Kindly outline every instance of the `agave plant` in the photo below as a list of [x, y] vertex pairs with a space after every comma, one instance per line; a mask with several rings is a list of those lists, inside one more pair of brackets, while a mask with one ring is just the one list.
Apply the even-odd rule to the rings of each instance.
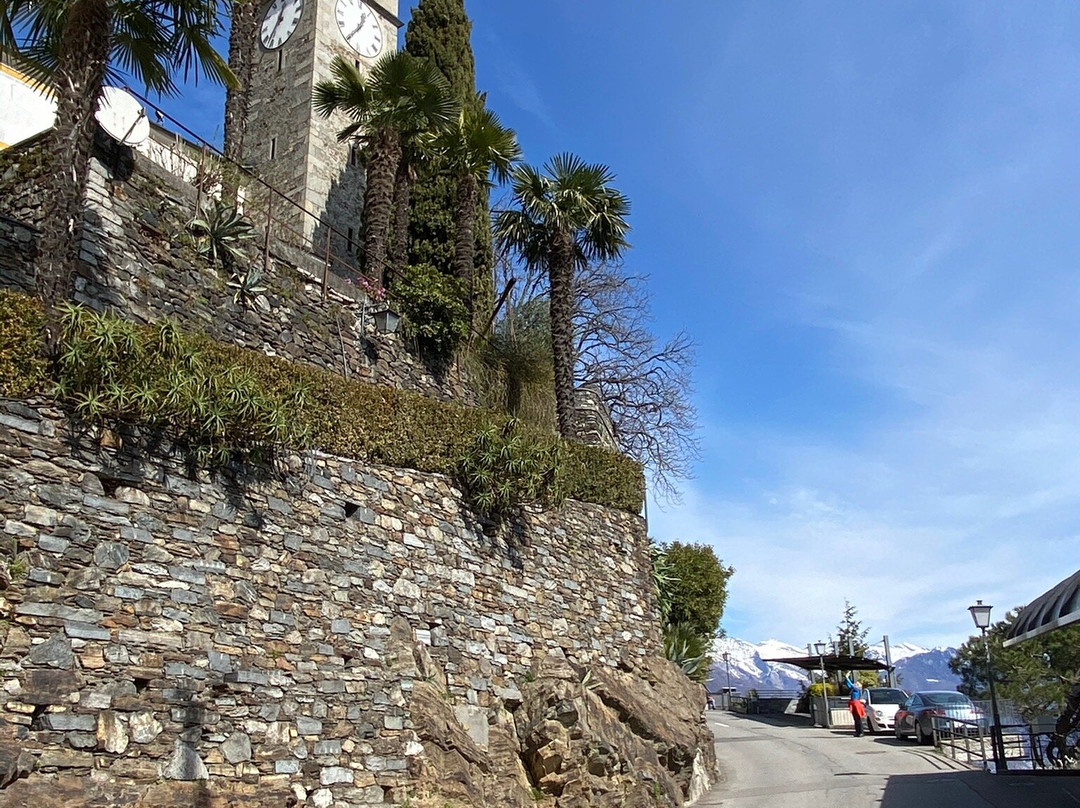
[[254, 237], [253, 224], [241, 214], [237, 208], [219, 200], [214, 200], [203, 208], [200, 214], [189, 223], [188, 228], [198, 238], [197, 247], [199, 253], [213, 262], [219, 261], [228, 268], [245, 259], [242, 250], [244, 243]]
[[227, 285], [234, 290], [233, 297], [234, 303], [245, 306], [256, 296], [265, 292], [267, 288], [263, 283], [264, 275], [260, 267], [252, 266], [245, 271], [234, 273], [232, 278]]
[[664, 651], [666, 658], [678, 665], [687, 676], [694, 681], [703, 683], [707, 677], [711, 659], [708, 654], [709, 639], [695, 632], [692, 627], [684, 623], [670, 624], [666, 629], [664, 639]]

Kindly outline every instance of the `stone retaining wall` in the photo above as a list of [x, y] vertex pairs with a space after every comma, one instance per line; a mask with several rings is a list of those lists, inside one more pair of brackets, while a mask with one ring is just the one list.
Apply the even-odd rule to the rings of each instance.
[[46, 403], [0, 402], [0, 512], [5, 548], [0, 555], [16, 579], [0, 596], [3, 640], [0, 650], [0, 778], [4, 778], [4, 739], [24, 753], [7, 768], [36, 767], [31, 778], [67, 773], [138, 781], [210, 779], [255, 794], [285, 793], [318, 806], [375, 804], [401, 800], [424, 753], [409, 708], [415, 680], [396, 671], [387, 651], [392, 623], [404, 621], [446, 675], [446, 695], [462, 722], [484, 738], [489, 717], [515, 698], [539, 658], [552, 654], [613, 667], [621, 656], [639, 658], [660, 652], [643, 521], [629, 514], [571, 502], [550, 513], [530, 512], [492, 538], [474, 524], [447, 477], [362, 464], [321, 454], [287, 457], [276, 472], [235, 469], [231, 475], [188, 477], [181, 461], [117, 435], [74, 435], [60, 414]]

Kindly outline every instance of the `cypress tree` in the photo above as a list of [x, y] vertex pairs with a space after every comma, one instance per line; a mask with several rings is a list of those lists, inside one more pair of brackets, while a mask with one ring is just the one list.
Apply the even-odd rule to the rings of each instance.
[[[405, 48], [411, 55], [432, 60], [448, 80], [454, 93], [463, 104], [484, 104], [476, 94], [474, 57], [470, 42], [471, 22], [466, 14], [464, 0], [421, 0], [414, 9], [406, 31]], [[438, 174], [420, 178], [412, 187], [409, 232], [410, 242], [409, 263], [414, 264], [429, 264], [445, 275], [454, 275], [454, 213], [456, 197], [456, 182], [453, 177]], [[477, 312], [489, 312], [492, 300], [491, 285], [492, 254], [489, 205], [486, 191], [480, 195], [476, 236], [476, 273], [479, 291], [476, 307]]]

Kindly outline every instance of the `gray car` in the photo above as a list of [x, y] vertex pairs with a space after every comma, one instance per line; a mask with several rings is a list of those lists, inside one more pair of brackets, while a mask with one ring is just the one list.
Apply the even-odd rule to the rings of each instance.
[[935, 716], [952, 718], [964, 722], [963, 726], [975, 730], [986, 725], [986, 715], [975, 706], [967, 696], [956, 691], [920, 691], [912, 694], [896, 714], [894, 733], [898, 740], [913, 735], [921, 743], [930, 743], [933, 737], [933, 720]]

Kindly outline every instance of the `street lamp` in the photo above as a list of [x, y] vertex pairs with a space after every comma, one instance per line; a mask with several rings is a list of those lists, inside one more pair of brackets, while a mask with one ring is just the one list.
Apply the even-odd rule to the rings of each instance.
[[991, 737], [995, 767], [995, 771], [1007, 771], [1008, 767], [1004, 749], [1000, 717], [994, 682], [994, 676], [987, 630], [990, 624], [990, 614], [993, 606], [983, 604], [982, 600], [977, 600], [975, 605], [969, 607], [975, 626], [981, 631], [983, 638], [986, 658], [987, 676], [989, 684], [993, 716], [993, 725], [991, 729]]
[[726, 670], [727, 686], [726, 693], [725, 706], [730, 712], [731, 706], [731, 686], [730, 667], [729, 663], [730, 659], [730, 653], [725, 651], [722, 655]]
[[824, 706], [825, 720], [825, 727], [831, 729], [831, 720], [829, 703], [828, 699], [824, 661], [824, 656], [827, 645], [823, 642], [819, 641], [814, 644], [815, 650], [819, 658], [821, 676], [822, 698]]

